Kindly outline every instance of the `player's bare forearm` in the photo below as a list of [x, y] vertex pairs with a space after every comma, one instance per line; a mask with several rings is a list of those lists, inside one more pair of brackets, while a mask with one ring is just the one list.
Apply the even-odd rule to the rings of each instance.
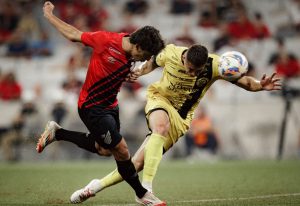
[[141, 76], [144, 75], [148, 74], [149, 73], [158, 67], [155, 62], [153, 58], [153, 56], [151, 59], [144, 64], [143, 65], [141, 69]]
[[263, 75], [260, 81], [252, 77], [248, 76], [244, 76], [238, 80], [236, 84], [240, 87], [245, 89], [249, 91], [254, 91], [252, 92], [261, 91], [263, 90], [268, 91], [281, 90], [282, 85], [280, 81], [282, 80], [280, 78], [276, 78], [276, 73], [274, 73], [270, 76], [268, 76], [265, 74]]
[[79, 42], [77, 41], [81, 41], [81, 38], [82, 32], [70, 25], [61, 20], [52, 13], [54, 6], [51, 2], [47, 1], [48, 2], [45, 2], [43, 9], [45, 18], [60, 32], [63, 36], [72, 41]]
[[244, 76], [238, 80], [236, 84], [238, 86], [248, 91], [250, 91], [255, 92], [263, 90], [262, 85], [261, 86], [260, 81], [252, 77], [248, 76]]

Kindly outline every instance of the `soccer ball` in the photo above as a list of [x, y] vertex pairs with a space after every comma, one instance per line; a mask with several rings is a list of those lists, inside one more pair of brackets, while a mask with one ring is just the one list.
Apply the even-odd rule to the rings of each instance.
[[219, 75], [224, 79], [229, 81], [233, 81], [238, 79], [248, 71], [248, 62], [246, 58], [242, 53], [235, 51], [229, 51], [227, 52], [226, 52], [220, 56], [218, 68], [219, 72]]

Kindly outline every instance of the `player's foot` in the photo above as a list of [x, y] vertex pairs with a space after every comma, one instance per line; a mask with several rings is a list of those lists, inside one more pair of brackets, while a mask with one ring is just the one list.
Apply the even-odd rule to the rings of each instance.
[[90, 198], [90, 197], [94, 197], [95, 196], [95, 192], [94, 194], [93, 191], [88, 188], [85, 188], [78, 190], [73, 193], [70, 198], [70, 202], [73, 204], [76, 204], [81, 203]]
[[138, 204], [146, 206], [166, 206], [167, 204], [159, 199], [153, 195], [154, 194], [148, 191], [142, 198], [138, 198], [137, 195], [135, 199]]
[[52, 142], [56, 140], [55, 137], [55, 133], [59, 128], [60, 130], [61, 126], [57, 124], [57, 123], [53, 121], [49, 121], [47, 124], [45, 129], [38, 141], [36, 148], [36, 149], [38, 153], [41, 153], [47, 145], [51, 144]]
[[100, 191], [105, 188], [103, 188], [100, 180], [98, 179], [93, 179], [88, 185], [83, 188], [76, 191], [71, 195], [70, 199], [71, 203], [76, 204], [76, 203], [80, 203], [87, 200], [88, 198], [93, 197], [95, 196], [97, 192], [101, 192]]

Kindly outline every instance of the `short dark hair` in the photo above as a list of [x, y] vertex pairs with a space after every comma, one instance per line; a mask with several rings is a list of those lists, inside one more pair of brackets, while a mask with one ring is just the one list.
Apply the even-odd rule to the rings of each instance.
[[192, 45], [188, 50], [186, 55], [187, 61], [188, 61], [196, 67], [200, 67], [206, 64], [208, 57], [208, 51], [206, 47], [201, 45]]
[[155, 55], [159, 53], [165, 46], [165, 45], [164, 41], [163, 41], [159, 31], [155, 28], [151, 26], [145, 26], [141, 28], [132, 33], [129, 38], [130, 42], [130, 43], [138, 45], [141, 49], [148, 52], [152, 55]]

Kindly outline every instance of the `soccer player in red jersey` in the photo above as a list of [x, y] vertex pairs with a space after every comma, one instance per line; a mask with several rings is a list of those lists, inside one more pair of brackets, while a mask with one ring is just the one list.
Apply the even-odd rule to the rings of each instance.
[[[45, 147], [51, 143], [58, 140], [62, 140], [71, 142], [82, 148], [94, 153], [102, 155], [113, 155], [116, 161], [118, 170], [123, 179], [133, 188], [136, 194], [136, 201], [143, 205], [148, 205], [163, 206], [167, 204], [160, 200], [142, 186], [140, 182], [135, 168], [131, 160], [130, 154], [125, 140], [119, 132], [120, 128], [118, 104], [117, 95], [122, 84], [130, 72], [134, 62], [148, 60], [151, 56], [159, 53], [164, 47], [164, 43], [158, 30], [150, 26], [146, 26], [139, 29], [131, 34], [107, 32], [108, 31], [87, 32], [83, 32], [64, 22], [53, 14], [54, 5], [50, 2], [45, 2], [43, 9], [45, 18], [65, 37], [74, 42], [81, 42], [85, 45], [93, 48], [93, 51], [84, 84], [81, 90], [78, 102], [78, 108], [79, 116], [91, 133], [85, 133], [66, 130], [62, 128], [54, 121], [49, 121], [37, 144], [37, 152], [42, 152]], [[83, 188], [79, 196], [71, 196], [71, 202], [76, 203], [95, 195], [93, 191]]]

